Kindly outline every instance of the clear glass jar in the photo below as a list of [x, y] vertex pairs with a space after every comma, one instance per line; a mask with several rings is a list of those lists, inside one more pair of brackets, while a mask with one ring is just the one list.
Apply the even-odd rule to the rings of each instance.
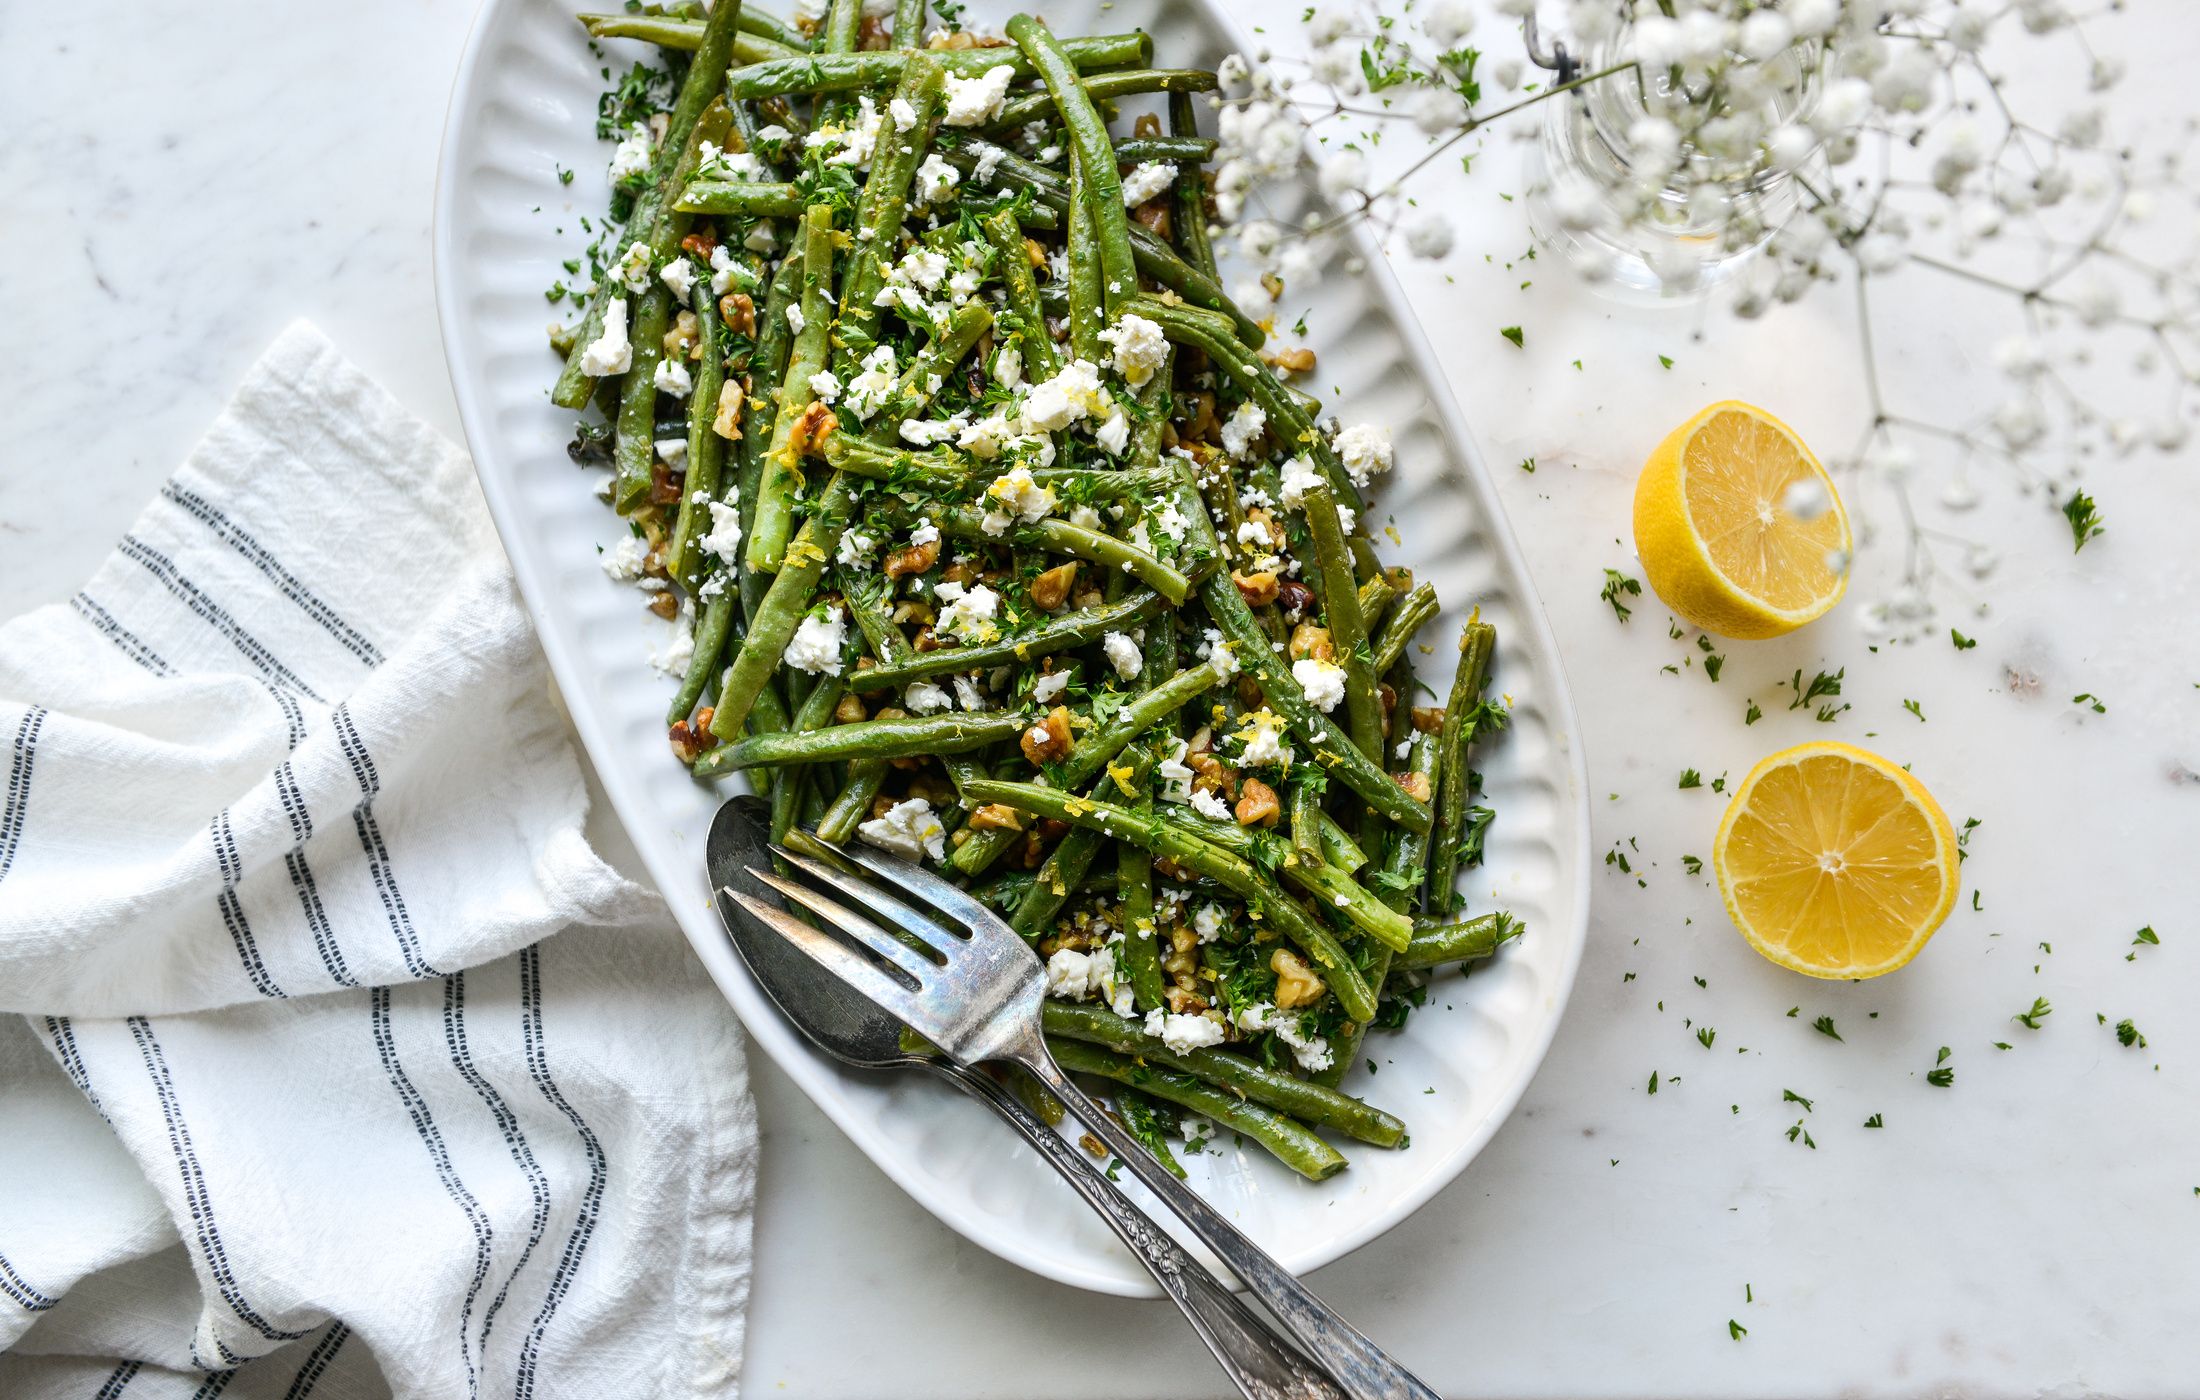
[[[1775, 166], [1758, 140], [1726, 152], [1714, 148], [1718, 139], [1738, 125], [1770, 132], [1786, 127], [1802, 132], [1819, 94], [1820, 47], [1808, 40], [1760, 63], [1734, 56], [1717, 81], [1665, 71], [1631, 70], [1615, 73], [1543, 104], [1546, 119], [1528, 154], [1525, 205], [1537, 243], [1565, 258], [1603, 292], [1626, 302], [1651, 303], [1698, 300], [1732, 280], [1801, 206], [1798, 176], [1824, 162], [1817, 150]], [[1583, 69], [1592, 73], [1625, 60], [1632, 37], [1625, 26], [1595, 48]], [[1645, 123], [1663, 117], [1682, 132], [1677, 146], [1645, 145]]]

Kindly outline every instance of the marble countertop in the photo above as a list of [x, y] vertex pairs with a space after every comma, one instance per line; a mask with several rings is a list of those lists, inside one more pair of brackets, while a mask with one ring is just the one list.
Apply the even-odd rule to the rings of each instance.
[[[1851, 608], [1780, 642], [1732, 645], [1715, 684], [1651, 598], [1623, 625], [1597, 597], [1604, 566], [1635, 570], [1627, 542], [1632, 475], [1666, 428], [1713, 398], [1759, 401], [1832, 450], [1862, 421], [1853, 318], [1838, 295], [1749, 326], [1694, 312], [1616, 310], [1524, 254], [1514, 149], [1494, 143], [1451, 197], [1467, 232], [1449, 265], [1401, 268], [1493, 464], [1561, 642], [1586, 736], [1598, 846], [1628, 855], [1599, 878], [1587, 960], [1555, 1048], [1519, 1110], [1476, 1164], [1402, 1228], [1316, 1275], [1316, 1286], [1449, 1395], [2194, 1394], [2200, 1375], [2185, 1333], [2200, 1298], [2200, 916], [2200, 557], [2195, 453], [2100, 464], [2089, 478], [2111, 532], [2078, 556], [2042, 499], [1999, 488], [1953, 528], [2003, 542], [2005, 563], [1984, 583], [1956, 570], [1936, 633], [1919, 647], [1868, 649]], [[290, 318], [308, 316], [409, 405], [457, 437], [428, 276], [431, 185], [450, 76], [472, 7], [460, 0], [298, 10], [257, 0], [207, 0], [186, 10], [149, 6], [110, 30], [19, 7], [1, 17], [0, 284], [12, 329], [0, 344], [16, 424], [0, 447], [0, 614], [67, 597], [211, 419], [248, 363]], [[1086, 1296], [1025, 1274], [953, 1236], [888, 1183], [768, 1063], [756, 1065], [765, 1136], [747, 1392], [812, 1396], [1216, 1395], [1222, 1381], [1165, 1306]], [[1842, 737], [1913, 764], [1957, 821], [1976, 816], [1963, 907], [1909, 970], [1868, 985], [1815, 984], [1770, 967], [1732, 934], [1709, 876], [1684, 874], [1682, 856], [1707, 853], [1722, 798], [1676, 786], [1682, 768], [1737, 777], [1767, 751], [1810, 737]], [[1882, 325], [1889, 382], [1906, 398], [1972, 393], [2003, 311], [1896, 279]], [[2180, 59], [2200, 59], [2200, 33], [2168, 6], [2140, 5], [2114, 22], [2124, 52], [2151, 56], [2123, 100], [2187, 112]], [[1893, 501], [1860, 488], [1858, 594], [1882, 593], [1902, 561]], [[1828, 725], [1785, 707], [1788, 675], [1845, 666], [1844, 713]], [[2039, 995], [2056, 1009], [2036, 1032], [2010, 1020]], [[1953, 1087], [1925, 1083], [1940, 1046], [1952, 1047]], [[2109, 1027], [2129, 1016], [2149, 1044], [2121, 1049]], [[1920, 461], [1927, 500], [1949, 463]], [[1979, 642], [1959, 653], [1945, 639], [1951, 621]]]

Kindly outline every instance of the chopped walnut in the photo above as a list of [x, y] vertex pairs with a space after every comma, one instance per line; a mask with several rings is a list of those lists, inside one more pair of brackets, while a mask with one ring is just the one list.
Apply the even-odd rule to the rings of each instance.
[[1211, 392], [1197, 391], [1188, 395], [1186, 409], [1180, 416], [1184, 423], [1179, 429], [1179, 437], [1206, 442], [1216, 441], [1221, 425], [1215, 413], [1215, 398]]
[[1234, 799], [1237, 793], [1237, 774], [1225, 765], [1211, 752], [1189, 753], [1185, 761], [1195, 774], [1193, 786], [1196, 791], [1222, 792], [1226, 798]]
[[1104, 595], [1099, 589], [1088, 587], [1077, 592], [1073, 597], [1072, 601], [1077, 608], [1087, 609], [1099, 606], [1104, 600]]
[[942, 581], [959, 584], [966, 586], [977, 580], [978, 576], [974, 567], [966, 560], [958, 560], [943, 571]]
[[1409, 772], [1394, 775], [1395, 780], [1402, 789], [1416, 801], [1425, 804], [1430, 800], [1430, 782], [1427, 774], [1418, 772]]
[[918, 653], [927, 653], [942, 649], [944, 644], [930, 625], [921, 626], [911, 641], [912, 650]]
[[672, 749], [683, 763], [692, 764], [701, 754], [717, 744], [718, 738], [709, 728], [714, 711], [711, 707], [704, 707], [690, 720], [679, 721], [670, 726], [669, 736]]
[[659, 505], [676, 505], [681, 500], [683, 491], [682, 480], [663, 461], [655, 461], [651, 467], [651, 484], [648, 498], [651, 503]]
[[1312, 371], [1316, 364], [1316, 356], [1310, 348], [1302, 347], [1270, 347], [1259, 352], [1262, 359], [1272, 367], [1288, 373]]
[[1241, 794], [1235, 806], [1236, 821], [1241, 826], [1276, 826], [1281, 814], [1281, 803], [1275, 790], [1258, 778], [1248, 777], [1243, 780]]
[[929, 624], [935, 620], [935, 614], [931, 605], [920, 600], [909, 599], [896, 602], [891, 619], [897, 624], [903, 625], [913, 622], [923, 625]]
[[1236, 677], [1235, 692], [1241, 707], [1248, 711], [1260, 709], [1266, 704], [1265, 694], [1259, 682], [1253, 676], [1241, 673]]
[[862, 697], [854, 692], [845, 692], [836, 705], [832, 717], [836, 724], [860, 723], [869, 717]]
[[680, 244], [682, 251], [696, 256], [707, 262], [718, 241], [713, 223], [706, 220], [702, 226], [682, 237]]
[[1288, 653], [1292, 660], [1314, 659], [1322, 661], [1334, 660], [1335, 651], [1329, 629], [1310, 622], [1301, 622], [1294, 629], [1289, 640]]
[[1128, 211], [1131, 218], [1163, 240], [1169, 239], [1171, 235], [1172, 211], [1165, 197], [1157, 197]]
[[743, 336], [752, 336], [755, 330], [755, 313], [753, 299], [747, 293], [730, 293], [720, 299], [719, 307], [722, 323], [730, 333]]
[[1034, 604], [1049, 612], [1057, 611], [1067, 603], [1069, 592], [1078, 572], [1078, 562], [1073, 560], [1041, 572], [1031, 583], [1029, 593]]
[[651, 613], [660, 618], [669, 621], [678, 615], [678, 600], [668, 589], [651, 593], [645, 606]]
[[1439, 731], [1445, 717], [1445, 711], [1442, 707], [1426, 706], [1416, 706], [1411, 711], [1411, 722], [1414, 729], [1422, 733], [1435, 733]]
[[1248, 606], [1259, 607], [1274, 602], [1279, 594], [1279, 581], [1276, 572], [1263, 570], [1247, 576], [1233, 571], [1231, 576]]
[[742, 436], [739, 423], [745, 395], [741, 385], [738, 381], [728, 380], [722, 385], [712, 427], [714, 432], [720, 437], [728, 440], [737, 440]]
[[1208, 1010], [1208, 1001], [1194, 991], [1181, 985], [1169, 987], [1164, 994], [1169, 1011], [1181, 1015], [1196, 1015]]
[[1037, 269], [1046, 267], [1048, 263], [1048, 255], [1046, 249], [1034, 239], [1025, 237], [1024, 246], [1027, 261], [1032, 268]]
[[1023, 814], [1016, 809], [1002, 804], [986, 804], [973, 811], [966, 824], [971, 829], [992, 829], [1018, 831], [1023, 830]]
[[888, 578], [897, 578], [909, 575], [920, 575], [931, 569], [937, 562], [941, 548], [940, 541], [934, 539], [923, 544], [906, 546], [891, 553], [885, 562], [884, 572]]
[[1036, 767], [1061, 759], [1070, 752], [1072, 745], [1070, 725], [1071, 715], [1067, 707], [1058, 705], [1051, 710], [1041, 722], [1028, 728], [1020, 738], [1020, 747], [1027, 760]]
[[858, 51], [882, 51], [892, 47], [891, 27], [888, 18], [866, 14], [861, 20], [858, 37]]
[[813, 402], [806, 407], [796, 422], [790, 435], [788, 452], [795, 457], [800, 457], [820, 445], [838, 426], [836, 417], [825, 404]]
[[1278, 947], [1270, 955], [1270, 967], [1279, 979], [1274, 1004], [1280, 1009], [1291, 1009], [1312, 1004], [1324, 994], [1325, 986], [1309, 964], [1292, 949]]
[[662, 341], [663, 352], [667, 358], [677, 360], [691, 358], [691, 352], [700, 347], [699, 324], [693, 311], [684, 309], [678, 313], [674, 325], [663, 334]]

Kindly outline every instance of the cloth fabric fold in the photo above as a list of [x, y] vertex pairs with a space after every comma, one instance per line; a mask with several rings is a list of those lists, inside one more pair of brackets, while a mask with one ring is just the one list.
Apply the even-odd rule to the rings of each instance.
[[78, 1394], [87, 1376], [183, 1395], [732, 1395], [739, 1376], [756, 1140], [738, 1030], [656, 898], [599, 859], [582, 832], [589, 797], [542, 661], [462, 453], [408, 414], [302, 324], [271, 347], [206, 438], [75, 598], [0, 626], [0, 1011], [15, 1012], [0, 1046], [0, 1257], [0, 1394]]

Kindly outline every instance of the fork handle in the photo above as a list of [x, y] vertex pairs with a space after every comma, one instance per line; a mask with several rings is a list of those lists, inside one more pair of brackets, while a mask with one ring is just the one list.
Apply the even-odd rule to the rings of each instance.
[[980, 1071], [929, 1058], [920, 1062], [994, 1110], [1097, 1212], [1151, 1274], [1248, 1400], [1343, 1400], [1342, 1393], [1239, 1300], [1073, 1147], [998, 1083]]
[[1440, 1400], [1436, 1392], [1396, 1362], [1186, 1186], [1167, 1172], [1144, 1148], [1068, 1079], [1041, 1042], [1035, 1025], [1029, 1039], [1008, 1053], [1042, 1080], [1129, 1168], [1144, 1186], [1194, 1233], [1282, 1323], [1286, 1334], [1354, 1400]]

